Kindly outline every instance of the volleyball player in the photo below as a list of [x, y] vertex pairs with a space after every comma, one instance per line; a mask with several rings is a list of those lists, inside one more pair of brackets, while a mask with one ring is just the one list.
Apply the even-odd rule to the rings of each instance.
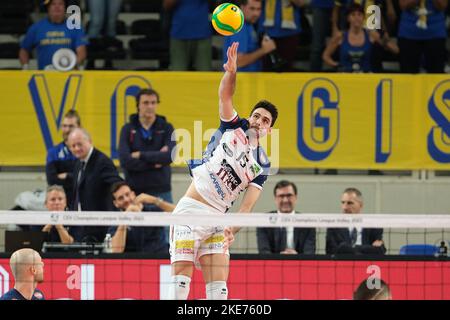
[[[266, 153], [259, 144], [259, 138], [270, 132], [278, 114], [276, 107], [270, 102], [263, 100], [255, 105], [248, 119], [240, 118], [234, 108], [232, 100], [235, 90], [237, 66], [237, 53], [238, 43], [234, 42], [227, 50], [227, 61], [223, 66], [225, 71], [219, 87], [219, 104], [220, 126], [211, 139], [201, 160], [190, 160], [189, 165], [193, 182], [178, 203], [173, 214], [207, 213], [212, 214], [223, 214], [230, 208], [241, 192], [246, 191], [238, 211], [244, 213], [250, 213], [260, 195], [263, 185], [266, 180], [270, 166]], [[206, 299], [225, 300], [228, 296], [227, 284], [229, 260], [229, 248], [239, 227], [176, 225], [171, 227], [170, 238], [170, 250], [172, 269], [172, 281], [168, 299], [187, 299], [194, 267], [201, 268], [206, 285]]]

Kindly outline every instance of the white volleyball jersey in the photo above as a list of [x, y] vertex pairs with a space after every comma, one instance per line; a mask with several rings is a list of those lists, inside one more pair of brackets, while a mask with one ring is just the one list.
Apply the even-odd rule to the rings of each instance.
[[236, 112], [231, 121], [221, 121], [220, 127], [212, 137], [201, 160], [192, 160], [188, 163], [195, 186], [200, 195], [212, 206], [220, 211], [225, 212], [229, 209], [242, 191], [243, 191], [251, 184], [261, 189], [266, 180], [270, 168], [270, 164], [267, 156], [262, 147], [254, 147], [250, 145], [246, 132], [249, 128], [249, 123], [247, 119], [240, 119]]

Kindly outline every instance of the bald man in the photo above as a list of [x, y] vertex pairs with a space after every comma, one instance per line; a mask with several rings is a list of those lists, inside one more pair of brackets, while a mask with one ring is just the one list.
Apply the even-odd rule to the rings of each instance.
[[0, 300], [45, 300], [43, 293], [36, 288], [38, 284], [43, 282], [44, 278], [44, 264], [39, 253], [32, 249], [28, 248], [26, 248], [15, 251], [10, 258], [10, 265], [15, 282], [14, 288], [3, 295]]
[[[92, 140], [88, 132], [84, 129], [80, 128], [76, 128], [69, 134], [68, 143], [72, 153], [77, 159], [73, 173], [74, 181], [74, 194], [70, 209], [74, 211], [110, 211], [114, 210], [110, 188], [115, 182], [122, 181], [114, 164], [109, 157], [94, 147]], [[76, 226], [71, 228], [74, 239], [78, 242], [103, 242], [108, 227], [100, 227], [94, 226], [90, 227]]]

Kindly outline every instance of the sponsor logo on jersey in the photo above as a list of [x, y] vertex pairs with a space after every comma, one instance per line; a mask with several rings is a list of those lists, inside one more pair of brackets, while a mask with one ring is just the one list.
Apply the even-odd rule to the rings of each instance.
[[225, 196], [225, 194], [222, 189], [219, 183], [215, 177], [214, 174], [210, 173], [210, 177], [212, 181], [217, 192], [221, 198], [221, 200], [224, 200]]
[[230, 148], [226, 143], [223, 143], [222, 146], [224, 151], [229, 157], [233, 157], [233, 152]]
[[230, 164], [224, 159], [221, 164], [221, 166], [220, 170], [216, 174], [231, 191], [234, 191], [242, 182], [242, 181], [236, 173]]
[[254, 177], [255, 177], [260, 173], [261, 169], [261, 168], [258, 164], [254, 163], [256, 164], [251, 165], [250, 168], [251, 171]]

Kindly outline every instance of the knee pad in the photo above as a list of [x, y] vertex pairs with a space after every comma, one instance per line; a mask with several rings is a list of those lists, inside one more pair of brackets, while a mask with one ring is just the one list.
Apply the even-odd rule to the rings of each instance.
[[171, 300], [187, 300], [189, 294], [191, 278], [183, 275], [174, 275], [176, 276], [172, 276], [172, 280], [170, 286], [168, 299]]
[[214, 281], [207, 284], [206, 285], [206, 296], [207, 300], [227, 300], [228, 294], [227, 285], [225, 281]]

